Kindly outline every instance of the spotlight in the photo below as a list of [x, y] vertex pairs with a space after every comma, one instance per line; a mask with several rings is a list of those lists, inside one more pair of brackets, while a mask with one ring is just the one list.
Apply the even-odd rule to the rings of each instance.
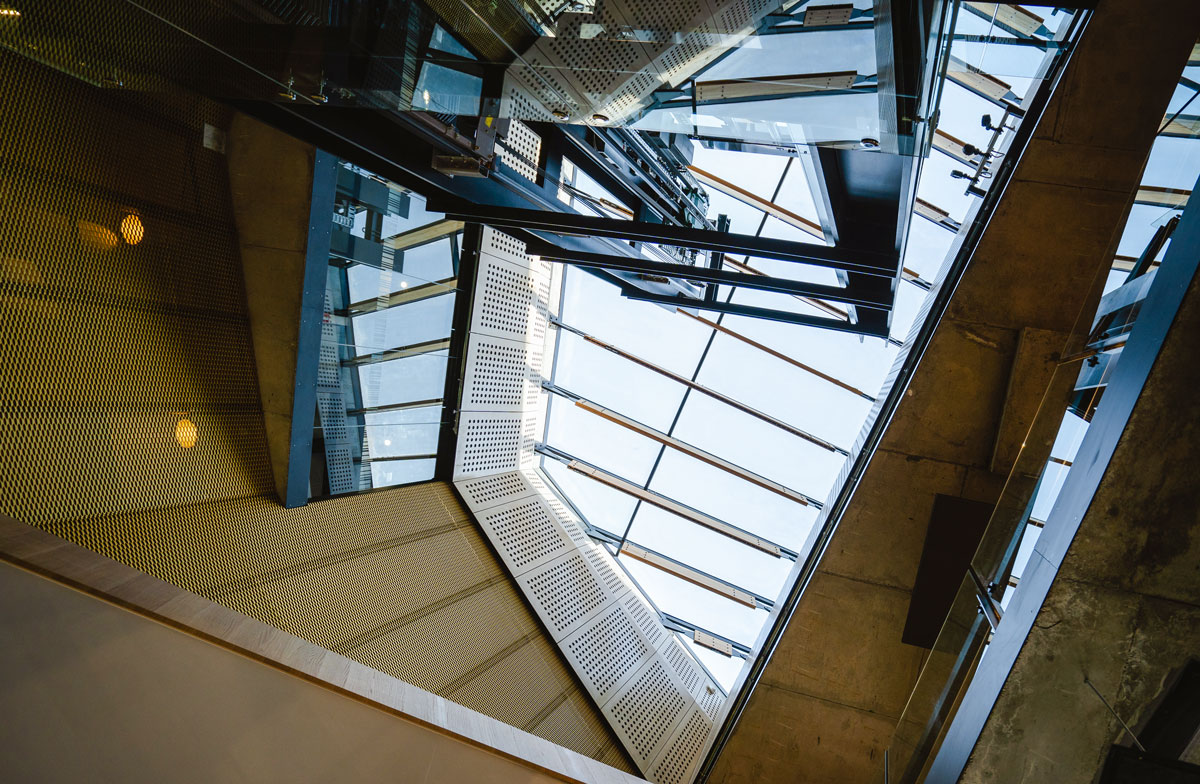
[[186, 449], [192, 447], [196, 444], [198, 436], [198, 428], [191, 420], [184, 418], [178, 421], [175, 430], [175, 439], [181, 447]]
[[119, 228], [120, 233], [125, 242], [130, 245], [135, 245], [141, 242], [145, 234], [145, 229], [138, 215], [134, 213], [129, 213], [124, 217], [120, 223]]

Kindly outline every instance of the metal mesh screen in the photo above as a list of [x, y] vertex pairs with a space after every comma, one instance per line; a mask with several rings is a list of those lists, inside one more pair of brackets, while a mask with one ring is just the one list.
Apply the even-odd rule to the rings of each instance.
[[217, 146], [230, 114], [217, 105], [179, 93], [144, 93], [96, 85], [0, 50], [0, 81], [6, 93], [0, 119], [0, 477], [0, 511], [474, 709], [626, 770], [616, 739], [590, 703], [449, 486], [433, 483], [332, 499], [289, 510], [276, 503], [264, 431], [224, 154]]

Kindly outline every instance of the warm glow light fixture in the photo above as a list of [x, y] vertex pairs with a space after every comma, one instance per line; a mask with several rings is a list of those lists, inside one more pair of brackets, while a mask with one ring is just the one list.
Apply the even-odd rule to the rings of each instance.
[[184, 418], [178, 421], [175, 430], [175, 438], [181, 447], [185, 448], [191, 448], [196, 444], [198, 436], [198, 430], [196, 425], [190, 419]]
[[122, 220], [119, 227], [122, 238], [130, 245], [135, 245], [142, 241], [145, 235], [145, 229], [138, 215], [134, 213], [129, 213]]
[[0, 17], [21, 17], [21, 11], [11, 8], [0, 8]]

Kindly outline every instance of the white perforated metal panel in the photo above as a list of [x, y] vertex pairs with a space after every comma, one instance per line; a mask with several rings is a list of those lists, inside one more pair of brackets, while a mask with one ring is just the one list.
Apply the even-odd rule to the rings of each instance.
[[655, 651], [619, 603], [609, 606], [595, 621], [564, 641], [563, 650], [593, 697], [601, 704], [607, 701]]
[[534, 445], [543, 432], [546, 396], [541, 388], [545, 357], [552, 356], [554, 332], [548, 328], [548, 314], [561, 270], [526, 255], [524, 244], [499, 231], [483, 230], [458, 429], [454, 479], [459, 493], [564, 655], [645, 775], [656, 781], [683, 782], [697, 761], [722, 694], [684, 646], [664, 627], [658, 615], [607, 551], [591, 540], [569, 506], [553, 492], [535, 467]]
[[533, 568], [574, 550], [574, 544], [559, 524], [546, 504], [538, 496], [529, 496], [514, 502], [478, 513], [477, 518], [497, 547], [505, 563], [515, 575], [521, 575]]
[[520, 468], [524, 425], [520, 414], [491, 414], [462, 412], [459, 419], [459, 434], [455, 465], [455, 478], [513, 471]]
[[462, 400], [464, 410], [479, 411], [514, 411], [531, 410], [537, 405], [541, 381], [541, 346], [507, 339], [479, 335], [470, 341], [467, 356], [467, 369]]
[[503, 146], [498, 155], [499, 162], [533, 182], [537, 182], [542, 143], [541, 136], [517, 118], [510, 121], [508, 136], [503, 141]]
[[652, 780], [661, 784], [682, 784], [690, 780], [695, 768], [699, 761], [699, 754], [712, 727], [712, 723], [703, 711], [697, 707], [691, 711], [670, 744], [666, 746], [657, 760], [651, 767], [650, 776]]
[[646, 767], [671, 738], [672, 732], [690, 706], [691, 701], [661, 658], [653, 658], [610, 702], [603, 706], [603, 711], [635, 760]]

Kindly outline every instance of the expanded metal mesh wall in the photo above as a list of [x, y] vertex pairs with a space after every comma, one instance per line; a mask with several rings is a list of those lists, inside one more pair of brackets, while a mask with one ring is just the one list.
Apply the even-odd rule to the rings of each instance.
[[263, 426], [224, 154], [204, 144], [230, 120], [219, 106], [180, 94], [145, 94], [95, 86], [0, 50], [0, 81], [6, 91], [0, 121], [0, 486], [1, 511], [474, 709], [615, 766], [630, 769], [619, 744], [525, 604], [503, 567], [448, 485], [432, 483], [331, 499], [288, 511], [276, 502]]
[[723, 702], [723, 694], [675, 636], [665, 629], [658, 615], [607, 552], [584, 534], [580, 522], [547, 486], [536, 468], [535, 444], [545, 413], [545, 393], [539, 385], [553, 350], [554, 333], [547, 329], [548, 314], [556, 309], [553, 267], [526, 255], [523, 243], [487, 227], [481, 232], [479, 263], [454, 473], [456, 487], [539, 617], [643, 774], [656, 783], [679, 784], [690, 781]]
[[651, 92], [665, 85], [676, 87], [701, 68], [744, 40], [767, 14], [780, 7], [781, 0], [667, 0], [656, 2], [632, 2], [628, 0], [606, 0], [591, 14], [565, 14], [560, 20], [557, 36], [541, 38], [506, 72], [504, 116], [533, 120], [550, 120], [554, 111], [565, 115], [572, 122], [589, 122], [595, 113], [615, 122], [628, 121], [647, 105]]

